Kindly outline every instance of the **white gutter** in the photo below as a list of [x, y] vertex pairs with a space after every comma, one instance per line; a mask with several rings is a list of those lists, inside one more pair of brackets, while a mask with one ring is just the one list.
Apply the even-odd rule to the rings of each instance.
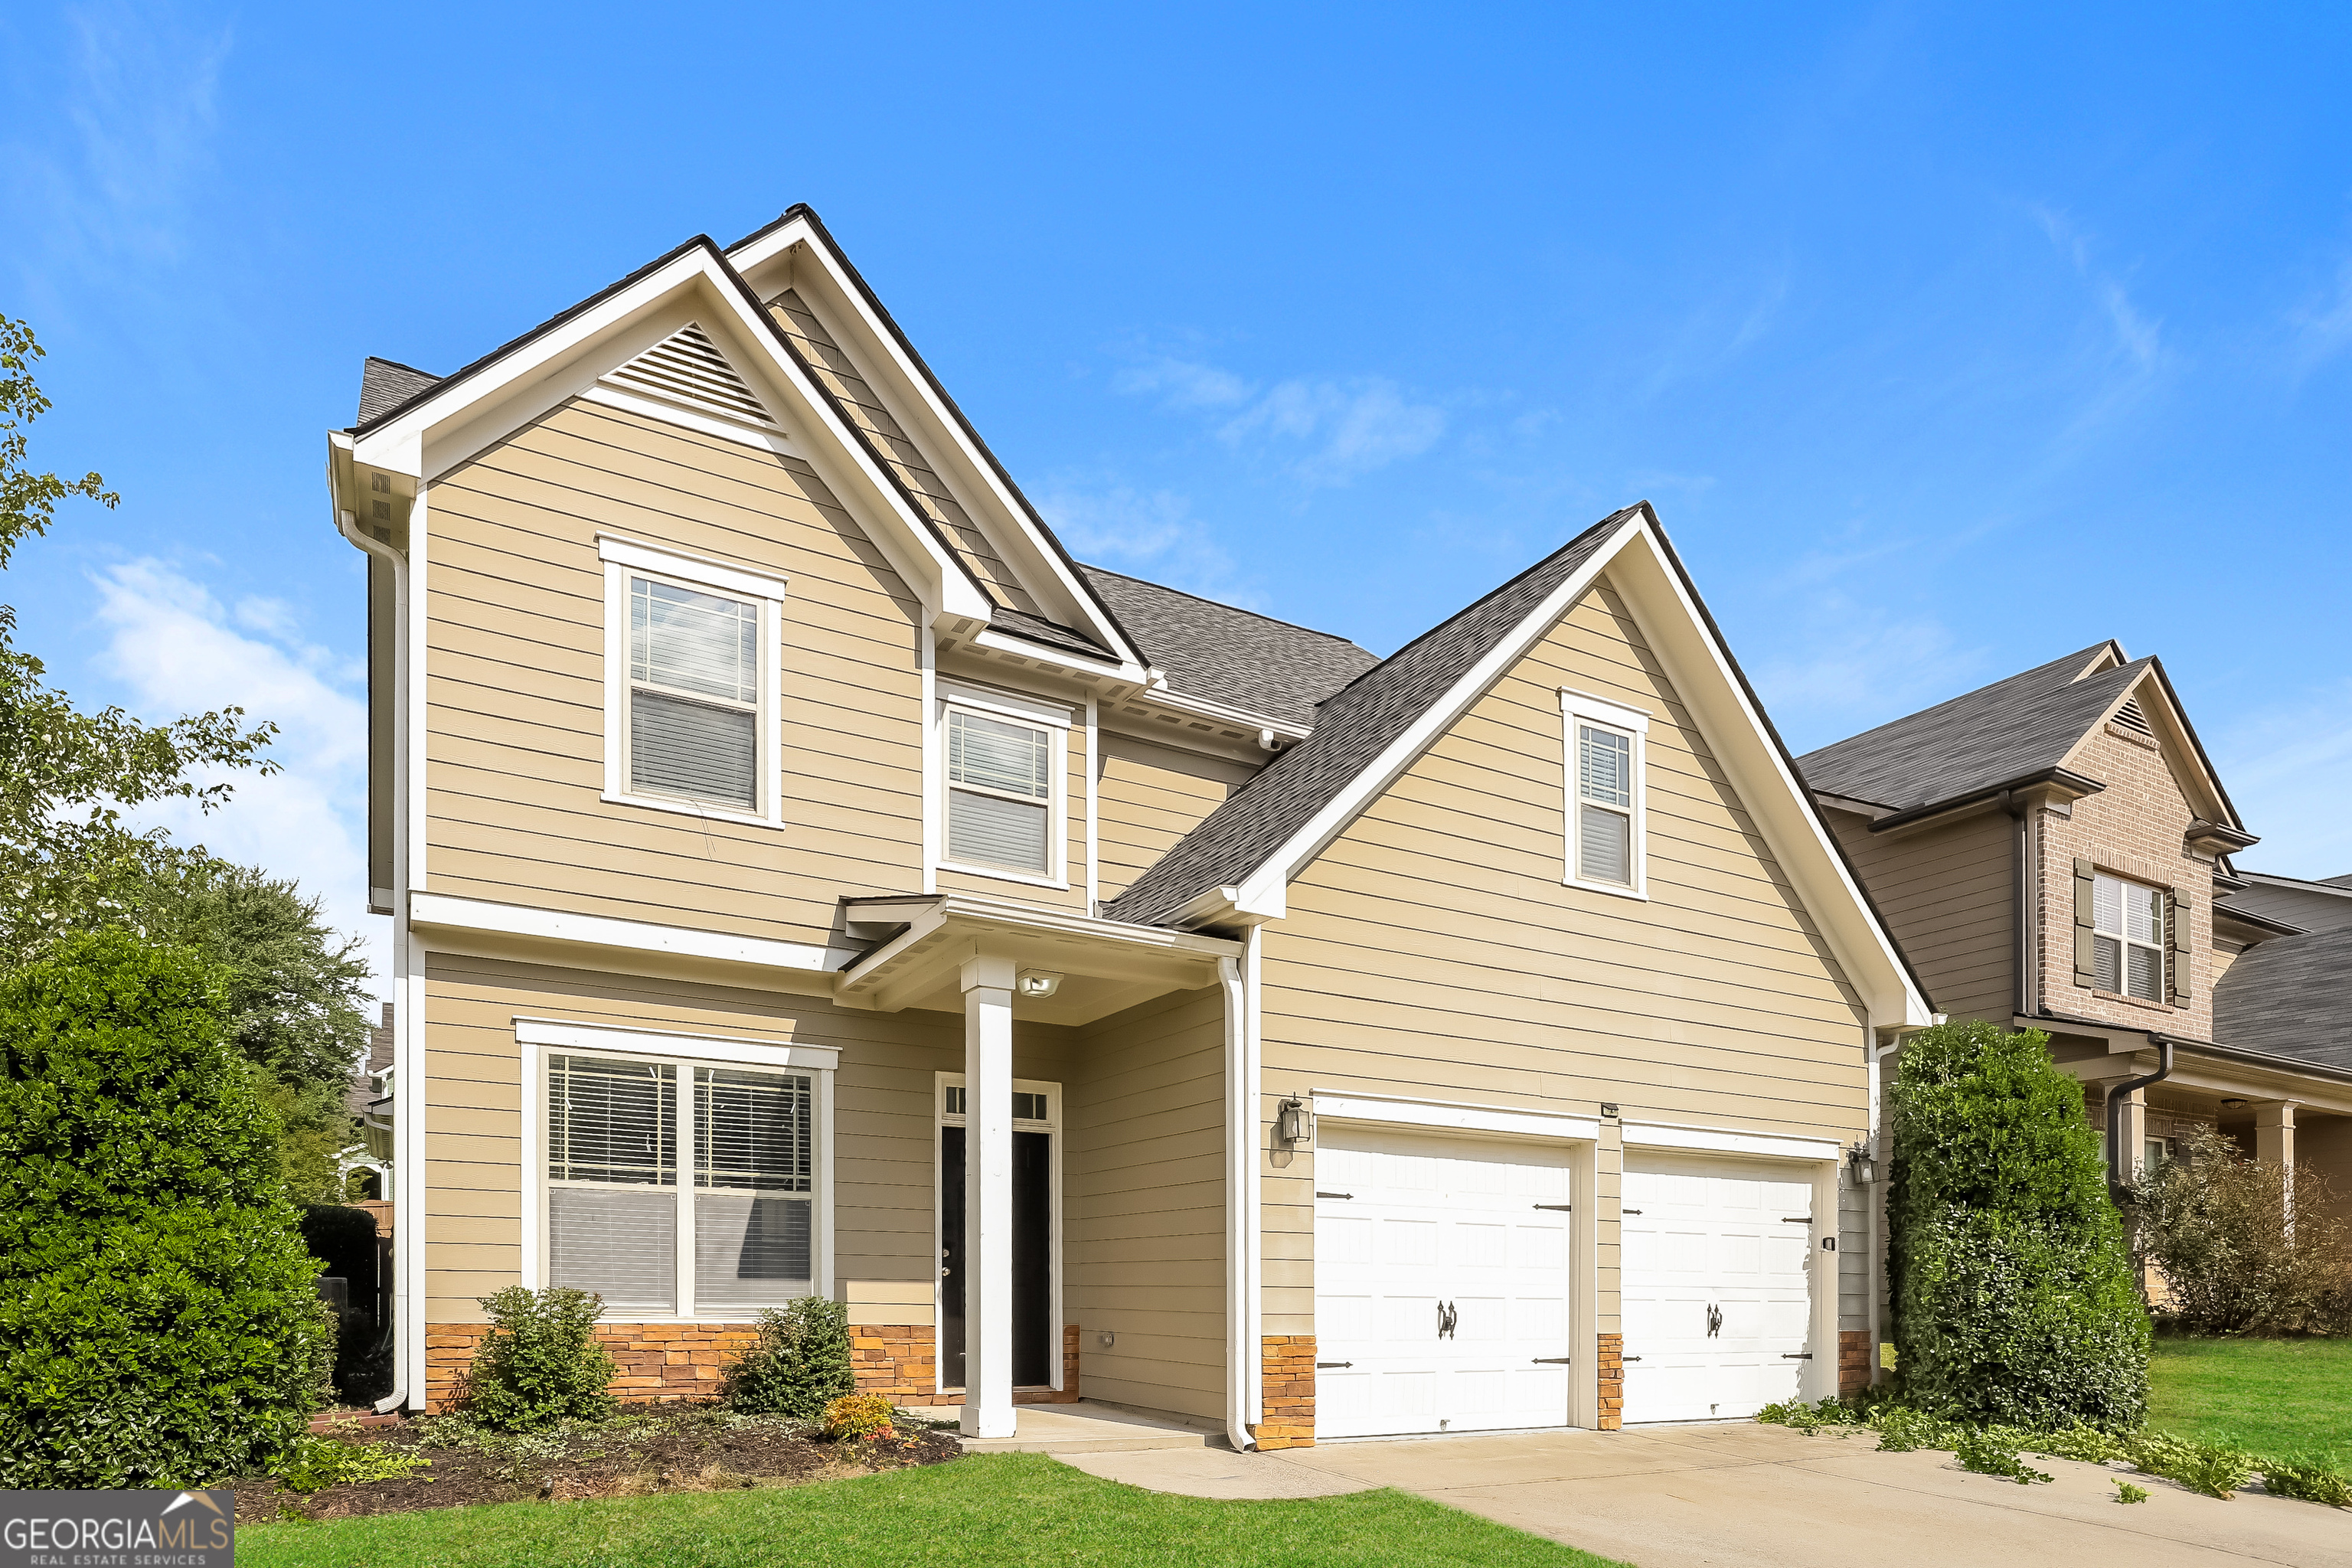
[[1226, 1121], [1226, 1262], [1227, 1437], [1234, 1451], [1247, 1451], [1255, 1446], [1251, 1429], [1262, 1406], [1260, 1268], [1261, 1253], [1257, 1106], [1261, 1047], [1258, 1009], [1258, 932], [1253, 928], [1245, 936], [1243, 956], [1218, 960], [1225, 1008]]

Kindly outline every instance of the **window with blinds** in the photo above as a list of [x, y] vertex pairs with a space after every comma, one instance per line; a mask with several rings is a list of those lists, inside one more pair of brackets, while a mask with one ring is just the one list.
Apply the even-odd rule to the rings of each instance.
[[1578, 879], [1588, 881], [1630, 887], [1633, 882], [1634, 785], [1632, 736], [1580, 720], [1575, 721], [1576, 841], [1573, 850]]
[[610, 1312], [744, 1310], [784, 1303], [814, 1289], [815, 1083], [806, 1073], [557, 1055], [549, 1057], [547, 1111], [548, 1283], [597, 1291]]
[[635, 575], [628, 578], [627, 771], [630, 792], [680, 798], [746, 812], [758, 810], [759, 609], [755, 603]]
[[952, 861], [1043, 876], [1053, 871], [1051, 843], [1053, 739], [1048, 729], [950, 708], [946, 714], [945, 744], [947, 773], [946, 857]]
[[2092, 889], [2093, 969], [2097, 988], [2150, 1001], [2165, 1000], [2166, 898], [2164, 891], [2101, 873], [2094, 877]]

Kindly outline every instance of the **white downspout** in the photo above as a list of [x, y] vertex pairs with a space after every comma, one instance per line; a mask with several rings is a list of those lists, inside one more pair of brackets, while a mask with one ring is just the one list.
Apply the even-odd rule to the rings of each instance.
[[411, 1267], [412, 1251], [422, 1253], [422, 1141], [413, 1130], [418, 1119], [403, 1113], [422, 1104], [421, 997], [411, 995], [412, 946], [408, 925], [409, 854], [410, 565], [401, 552], [362, 531], [352, 511], [336, 510], [337, 531], [359, 550], [388, 563], [394, 582], [393, 731], [393, 885], [394, 1108], [393, 1182], [385, 1187], [395, 1206], [394, 1302], [395, 1389], [373, 1407], [385, 1414], [406, 1405], [410, 1388], [424, 1390], [421, 1326], [414, 1322], [423, 1305], [411, 1285], [422, 1273]]
[[1260, 1039], [1257, 997], [1258, 931], [1252, 928], [1245, 937], [1243, 957], [1220, 959], [1219, 971], [1225, 1005], [1227, 1160], [1226, 1306], [1228, 1382], [1227, 1437], [1234, 1451], [1247, 1451], [1255, 1446], [1251, 1431], [1261, 1407], [1260, 1180], [1257, 1137]]

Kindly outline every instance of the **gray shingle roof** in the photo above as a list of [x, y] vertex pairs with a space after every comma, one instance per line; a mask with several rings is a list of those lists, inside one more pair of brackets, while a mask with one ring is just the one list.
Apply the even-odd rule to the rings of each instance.
[[2352, 1071], [2352, 927], [2265, 942], [2249, 949], [2231, 964], [2214, 989], [2214, 1034], [2220, 1044], [2293, 1058], [2344, 1071]]
[[1594, 553], [1618, 525], [1640, 509], [1627, 508], [1596, 523], [1558, 552], [1381, 661], [1323, 703], [1319, 720], [1305, 740], [1276, 757], [1226, 800], [1104, 910], [1110, 918], [1147, 924], [1169, 920], [1202, 891], [1242, 882], [1339, 795]]
[[2099, 644], [1797, 758], [1799, 772], [1811, 789], [1902, 811], [1954, 800], [2056, 766], [2123, 692], [2154, 661], [2145, 658], [2075, 680], [2105, 644]]
[[2238, 875], [2249, 884], [2215, 906], [2217, 910], [2239, 910], [2313, 931], [2352, 925], [2352, 889], [2340, 878], [2315, 881], [2281, 877], [2238, 868]]
[[1111, 651], [1083, 633], [1035, 615], [1001, 605], [992, 612], [991, 628], [1045, 645], [1102, 658], [1113, 658]]
[[1379, 657], [1340, 637], [1310, 630], [1095, 566], [1078, 568], [1150, 663], [1164, 671], [1174, 691], [1296, 723], [1313, 725], [1318, 704], [1379, 663]]
[[372, 356], [364, 360], [356, 425], [365, 425], [444, 379], [404, 364]]

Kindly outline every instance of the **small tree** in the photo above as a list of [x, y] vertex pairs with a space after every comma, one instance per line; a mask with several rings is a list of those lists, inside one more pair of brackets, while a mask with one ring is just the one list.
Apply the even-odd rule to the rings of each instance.
[[845, 1304], [805, 1295], [782, 1309], [768, 1309], [760, 1315], [760, 1340], [727, 1368], [721, 1392], [727, 1403], [738, 1411], [816, 1419], [832, 1402], [855, 1392]]
[[133, 1487], [192, 1482], [270, 1462], [324, 1402], [335, 1333], [281, 1180], [274, 1126], [230, 1051], [215, 977], [195, 956], [116, 931], [74, 936], [0, 983], [0, 1485], [15, 1488]]
[[2149, 1332], [2119, 1219], [2107, 1194], [2096, 1137], [2084, 1118], [2081, 1087], [2050, 1062], [2047, 1036], [1971, 1021], [1932, 1027], [1906, 1042], [1892, 1099], [1895, 1164], [1888, 1202], [1900, 1386], [1909, 1403], [1945, 1419], [2058, 1429], [2077, 1422], [2110, 1428], [2137, 1425], [2145, 1412]]
[[603, 1309], [602, 1297], [574, 1289], [554, 1288], [536, 1291], [516, 1285], [478, 1300], [494, 1324], [472, 1362], [458, 1407], [479, 1426], [511, 1431], [532, 1430], [567, 1420], [600, 1420], [611, 1415], [615, 1405], [609, 1389], [616, 1365], [593, 1332]]
[[2132, 1192], [2140, 1255], [2156, 1269], [2167, 1289], [2160, 1310], [2185, 1330], [2201, 1333], [2341, 1333], [2352, 1331], [2352, 1236], [2335, 1212], [2331, 1185], [2321, 1173], [2306, 1165], [2294, 1170], [2247, 1159], [2235, 1142], [2210, 1129], [2200, 1129], [2183, 1139], [2179, 1153], [2145, 1174]]

